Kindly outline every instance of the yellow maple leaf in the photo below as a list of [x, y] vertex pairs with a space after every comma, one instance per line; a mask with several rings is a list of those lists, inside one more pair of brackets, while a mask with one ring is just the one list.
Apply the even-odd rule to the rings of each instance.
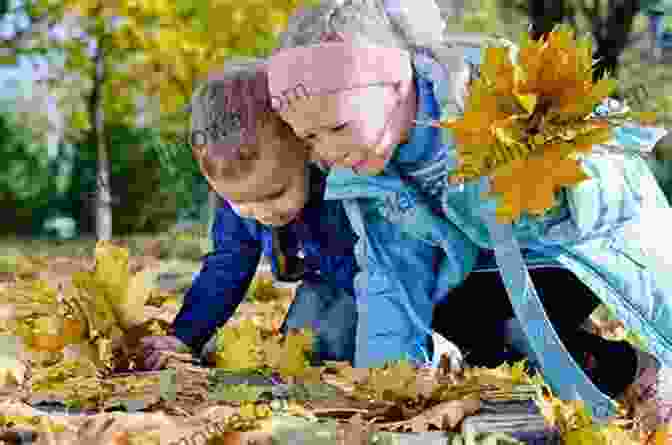
[[608, 438], [595, 426], [589, 426], [570, 431], [563, 435], [563, 443], [567, 445], [609, 445]]
[[487, 47], [485, 51], [484, 62], [481, 74], [486, 81], [492, 84], [494, 93], [502, 95], [511, 94], [515, 85], [515, 81], [514, 66], [509, 55], [509, 48], [503, 47]]
[[517, 159], [496, 170], [492, 178], [492, 193], [501, 193], [503, 206], [499, 209], [498, 216], [500, 221], [508, 223], [518, 219], [524, 210], [533, 215], [539, 215], [544, 213], [555, 205], [555, 194], [559, 188], [573, 185], [590, 178], [582, 169], [578, 160], [562, 158], [558, 154], [563, 148], [559, 146], [554, 152], [550, 150], [542, 156], [532, 156], [526, 159]]
[[646, 125], [655, 125], [658, 119], [657, 113], [653, 112], [641, 111], [643, 112], [634, 113], [632, 114], [634, 118], [638, 120], [641, 124]]
[[28, 370], [26, 365], [15, 356], [6, 355], [0, 352], [0, 389], [6, 389], [4, 387], [23, 384]]
[[577, 135], [572, 141], [573, 151], [586, 153], [592, 151], [593, 145], [607, 143], [613, 139], [613, 132], [611, 128], [607, 127], [596, 127], [585, 132], [587, 133]]
[[526, 32], [521, 42], [517, 58], [519, 63], [522, 68], [522, 75], [519, 83], [517, 87], [518, 93], [523, 95], [528, 94], [536, 94], [539, 90], [538, 86], [539, 78], [539, 74], [542, 68], [542, 61], [541, 56], [544, 46], [543, 40], [535, 41], [530, 40]]
[[144, 274], [131, 274], [129, 266], [129, 253], [128, 249], [117, 246], [109, 242], [101, 241], [95, 247], [95, 255], [96, 263], [92, 279], [96, 281], [104, 293], [97, 298], [105, 298], [109, 306], [116, 316], [119, 323], [123, 330], [139, 325], [144, 321], [143, 308], [151, 293], [151, 288]]
[[529, 378], [525, 370], [527, 362], [527, 359], [524, 359], [515, 363], [511, 368], [511, 376], [514, 383], [524, 384], [528, 382]]
[[[283, 346], [283, 355], [279, 365], [278, 370], [283, 377], [303, 377], [309, 375], [307, 360], [307, 355], [312, 350], [313, 338], [313, 333], [309, 330], [299, 331], [291, 330], [286, 337]], [[313, 379], [316, 376], [312, 375]]]
[[240, 326], [225, 326], [220, 329], [217, 334], [217, 342], [216, 365], [219, 368], [226, 369], [235, 372], [243, 372], [252, 370], [256, 370], [262, 367], [262, 363], [259, 351], [262, 344], [261, 335], [258, 329], [251, 320], [247, 319], [242, 321]]

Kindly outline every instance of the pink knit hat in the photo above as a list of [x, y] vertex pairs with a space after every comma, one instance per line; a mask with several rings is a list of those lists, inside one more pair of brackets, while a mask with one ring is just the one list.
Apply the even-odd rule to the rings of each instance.
[[348, 89], [377, 85], [392, 84], [404, 85], [410, 83], [413, 76], [409, 52], [396, 48], [390, 48], [346, 42], [327, 41], [319, 44], [295, 48], [283, 49], [268, 59], [268, 83], [273, 109], [280, 112], [297, 100], [313, 96], [334, 93]]

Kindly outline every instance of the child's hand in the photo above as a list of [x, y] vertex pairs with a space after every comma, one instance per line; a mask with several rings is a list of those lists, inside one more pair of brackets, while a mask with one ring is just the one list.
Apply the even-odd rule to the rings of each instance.
[[145, 358], [144, 363], [144, 367], [148, 370], [157, 370], [162, 368], [166, 361], [170, 353], [183, 353], [189, 351], [189, 347], [176, 337], [172, 336], [150, 336], [141, 339], [141, 345], [142, 353]]

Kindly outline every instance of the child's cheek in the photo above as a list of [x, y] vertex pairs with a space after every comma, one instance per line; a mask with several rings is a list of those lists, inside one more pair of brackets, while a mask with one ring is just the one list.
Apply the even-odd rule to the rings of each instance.
[[379, 158], [383, 157], [379, 151], [382, 143], [384, 143], [386, 138], [385, 129], [386, 129], [385, 122], [382, 118], [378, 119], [373, 117], [367, 121], [357, 123], [357, 126], [353, 130], [353, 134], [356, 134], [357, 144], [365, 154], [367, 158]]

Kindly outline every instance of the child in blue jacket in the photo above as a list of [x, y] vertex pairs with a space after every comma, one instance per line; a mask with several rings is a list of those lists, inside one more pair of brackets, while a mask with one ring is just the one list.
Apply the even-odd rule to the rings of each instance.
[[[148, 337], [143, 340], [146, 354], [145, 366], [151, 370], [163, 366], [161, 351], [187, 346], [198, 356], [218, 328], [229, 320], [242, 300], [258, 267], [262, 254], [271, 258], [273, 274], [281, 277], [288, 262], [282, 255], [295, 256], [300, 249], [304, 252], [305, 272], [284, 324], [283, 331], [290, 327], [317, 327], [318, 358], [333, 360], [353, 360], [356, 317], [352, 287], [355, 264], [353, 255], [354, 237], [340, 203], [323, 201], [325, 175], [316, 166], [307, 170], [307, 154], [304, 145], [294, 137], [292, 131], [265, 106], [266, 87], [261, 59], [228, 63], [223, 73], [210, 76], [205, 87], [194, 94], [192, 117], [193, 151], [202, 171], [216, 192], [228, 199], [219, 198], [211, 233], [215, 249], [204, 258], [202, 268], [184, 298], [184, 302], [170, 329], [169, 337]], [[244, 103], [244, 97], [259, 90], [256, 103]], [[278, 156], [280, 143], [284, 156]], [[219, 105], [219, 110], [211, 105], [211, 101]], [[277, 236], [280, 226], [284, 236]]]
[[[468, 80], [477, 75], [481, 48], [467, 48], [450, 41], [427, 40], [431, 32], [418, 33], [422, 26], [418, 9], [401, 1], [358, 0], [346, 2], [326, 1], [293, 17], [281, 46], [268, 62], [271, 95], [288, 94], [301, 85], [302, 94], [277, 111], [331, 169], [327, 181], [327, 197], [342, 200], [365, 255], [358, 255], [358, 263], [372, 282], [380, 274], [398, 277], [399, 287], [415, 285], [426, 278], [407, 268], [397, 247], [387, 239], [382, 220], [443, 249], [447, 258], [459, 258], [436, 275], [448, 290], [466, 286], [472, 272], [479, 257], [492, 256], [504, 279], [481, 288], [499, 290], [491, 298], [510, 297], [524, 335], [518, 346], [531, 354], [556, 392], [564, 399], [583, 397], [601, 418], [610, 412], [611, 398], [633, 399], [637, 417], [646, 428], [672, 421], [672, 280], [664, 264], [671, 254], [646, 235], [658, 220], [672, 221], [672, 211], [643, 159], [601, 154], [582, 157], [582, 166], [593, 180], [561, 190], [557, 206], [541, 217], [524, 217], [513, 225], [493, 225], [495, 201], [481, 198], [488, 187], [487, 177], [454, 187], [448, 176], [457, 168], [456, 147], [450, 131], [415, 125], [462, 113]], [[574, 301], [587, 299], [609, 304], [628, 328], [642, 335], [647, 343], [647, 351], [622, 344], [618, 362], [628, 363], [616, 390], [596, 376], [612, 373], [614, 354], [604, 352], [595, 360], [574, 361], [562, 343], [571, 351], [571, 340], [556, 335], [578, 330], [590, 311], [578, 308]], [[386, 324], [360, 310], [360, 325], [369, 317], [369, 344], [376, 344], [379, 360], [410, 352], [412, 343], [400, 333], [415, 332], [419, 337], [432, 320], [431, 300], [409, 290], [402, 302], [381, 293], [371, 314], [385, 313]], [[536, 266], [557, 270], [540, 293], [554, 294], [553, 283], [565, 288], [570, 321], [564, 329], [549, 324], [549, 306], [543, 307], [527, 272], [538, 259]], [[615, 143], [624, 151], [649, 150], [666, 131], [636, 127], [617, 128]], [[499, 310], [500, 317], [514, 315], [508, 310]], [[385, 6], [398, 12], [386, 17]], [[464, 292], [460, 298], [471, 298], [471, 292]], [[423, 210], [429, 205], [435, 214]], [[457, 317], [478, 316], [464, 313]]]

